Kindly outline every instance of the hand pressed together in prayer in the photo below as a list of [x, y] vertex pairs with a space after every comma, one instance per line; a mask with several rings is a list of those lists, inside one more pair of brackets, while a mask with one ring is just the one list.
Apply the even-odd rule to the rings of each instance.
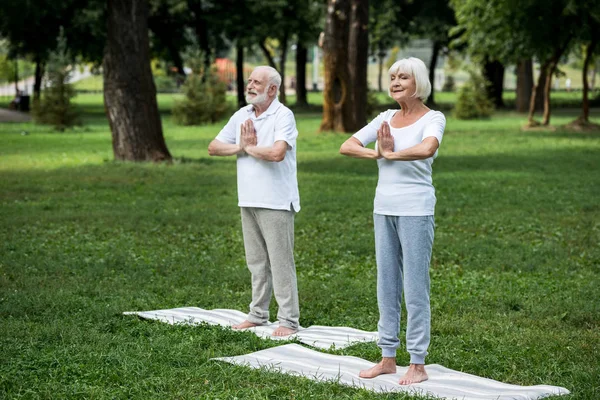
[[249, 119], [241, 124], [240, 145], [243, 149], [257, 145], [257, 135], [252, 121], [253, 120]]
[[381, 125], [377, 132], [377, 148], [379, 155], [385, 158], [394, 151], [394, 139], [391, 134], [390, 127], [387, 121], [384, 121]]

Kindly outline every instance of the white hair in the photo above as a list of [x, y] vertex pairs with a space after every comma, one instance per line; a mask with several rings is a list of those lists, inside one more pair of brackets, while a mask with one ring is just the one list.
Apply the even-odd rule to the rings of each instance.
[[[412, 97], [417, 97], [423, 101], [425, 101], [431, 93], [431, 85], [427, 68], [422, 60], [412, 57], [398, 60], [389, 69], [389, 75], [403, 73], [414, 77], [416, 89]], [[388, 94], [391, 98], [391, 93], [388, 88]]]
[[267, 79], [267, 83], [269, 86], [274, 85], [278, 91], [282, 81], [281, 76], [278, 71], [274, 68], [270, 66], [259, 66], [254, 69], [256, 70], [263, 71], [267, 72], [266, 73]]

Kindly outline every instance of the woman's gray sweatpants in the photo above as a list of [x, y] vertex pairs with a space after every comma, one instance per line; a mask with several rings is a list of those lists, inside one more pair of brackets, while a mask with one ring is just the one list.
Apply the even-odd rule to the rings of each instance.
[[299, 306], [296, 273], [293, 253], [294, 245], [294, 212], [290, 211], [259, 208], [241, 207], [241, 214], [244, 243], [247, 264], [252, 276], [252, 300], [247, 320], [256, 324], [265, 324], [269, 319], [269, 305], [273, 291], [278, 305], [278, 312], [277, 316], [280, 326], [297, 329], [299, 325]]
[[374, 214], [375, 241], [377, 268], [377, 293], [380, 316], [378, 325], [379, 343], [383, 357], [395, 357], [400, 343], [398, 336], [400, 323], [402, 297], [404, 292], [407, 315], [406, 346], [412, 364], [424, 364], [430, 340], [430, 287], [429, 270], [434, 234], [434, 216], [391, 216]]

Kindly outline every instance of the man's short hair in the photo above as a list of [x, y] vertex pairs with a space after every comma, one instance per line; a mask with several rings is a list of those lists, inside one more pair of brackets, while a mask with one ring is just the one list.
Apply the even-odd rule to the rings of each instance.
[[270, 66], [259, 66], [254, 69], [257, 70], [263, 70], [266, 72], [267, 78], [267, 83], [269, 86], [272, 85], [276, 86], [276, 88], [278, 91], [282, 81], [281, 76], [278, 71], [274, 68]]
[[[422, 60], [413, 57], [398, 60], [389, 69], [389, 75], [403, 73], [414, 77], [416, 88], [415, 94], [413, 96], [425, 101], [431, 93], [431, 85], [427, 68]], [[391, 93], [388, 87], [388, 94], [391, 98]]]

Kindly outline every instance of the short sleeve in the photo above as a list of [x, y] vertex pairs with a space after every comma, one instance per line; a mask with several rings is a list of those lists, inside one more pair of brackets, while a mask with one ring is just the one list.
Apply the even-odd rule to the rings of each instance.
[[443, 134], [445, 129], [446, 121], [444, 114], [436, 110], [435, 112], [428, 122], [427, 122], [423, 132], [422, 140], [428, 137], [436, 137], [440, 145], [442, 142]]
[[274, 142], [279, 141], [285, 141], [289, 147], [293, 148], [296, 144], [296, 140], [298, 135], [294, 115], [291, 110], [286, 110], [280, 114], [276, 116], [274, 138]]
[[363, 146], [365, 146], [377, 140], [377, 132], [381, 125], [389, 116], [391, 112], [395, 112], [395, 110], [389, 110], [381, 113], [368, 124], [352, 136], [361, 142]]
[[236, 122], [238, 113], [235, 113], [229, 120], [227, 124], [223, 128], [216, 137], [215, 139], [223, 143], [230, 144], [236, 144], [237, 134], [237, 126]]

